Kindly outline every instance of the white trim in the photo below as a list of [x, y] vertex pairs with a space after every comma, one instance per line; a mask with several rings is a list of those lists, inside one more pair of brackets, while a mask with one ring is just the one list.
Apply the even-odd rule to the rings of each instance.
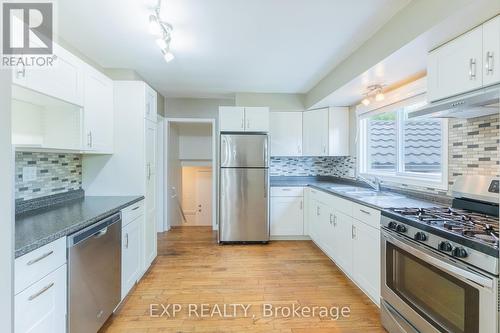
[[[166, 188], [169, 189], [168, 169], [169, 165], [168, 160], [168, 146], [169, 130], [171, 123], [207, 123], [211, 124], [212, 130], [212, 207], [212, 230], [218, 230], [217, 215], [217, 176], [218, 172], [217, 151], [217, 137], [216, 118], [170, 118], [165, 118], [165, 147], [164, 151], [165, 161], [164, 165], [165, 181]], [[164, 221], [163, 221], [165, 231], [170, 229], [168, 222], [168, 204], [169, 192], [167, 189], [164, 201], [165, 206]]]

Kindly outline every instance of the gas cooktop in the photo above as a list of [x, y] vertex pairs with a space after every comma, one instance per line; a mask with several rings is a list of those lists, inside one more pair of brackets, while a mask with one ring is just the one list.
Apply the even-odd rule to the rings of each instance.
[[462, 209], [438, 207], [433, 208], [390, 208], [389, 210], [406, 218], [417, 221], [432, 227], [448, 231], [457, 235], [498, 248], [499, 244], [499, 218], [473, 212]]

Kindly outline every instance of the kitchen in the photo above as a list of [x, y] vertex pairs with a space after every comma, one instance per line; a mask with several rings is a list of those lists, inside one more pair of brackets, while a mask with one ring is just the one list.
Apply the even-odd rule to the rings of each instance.
[[[7, 332], [481, 332], [499, 332], [499, 254], [500, 2], [489, 0], [470, 1], [380, 0], [355, 3], [323, 1], [268, 2], [136, 1], [79, 4], [68, 0], [38, 4], [2, 2], [5, 30], [2, 56], [19, 64], [0, 68], [1, 142], [2, 277], [0, 313]], [[22, 21], [37, 12], [39, 26]], [[41, 58], [40, 65], [27, 62], [31, 55]]]

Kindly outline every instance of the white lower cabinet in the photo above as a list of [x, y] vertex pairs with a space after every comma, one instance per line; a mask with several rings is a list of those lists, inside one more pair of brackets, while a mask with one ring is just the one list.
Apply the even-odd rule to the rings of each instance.
[[377, 229], [355, 219], [353, 219], [352, 229], [353, 227], [352, 256], [352, 274], [354, 279], [357, 283], [368, 295], [374, 302], [379, 303], [380, 291], [380, 231]]
[[122, 228], [122, 273], [121, 298], [124, 299], [138, 280], [140, 279], [142, 270], [142, 253], [141, 248], [143, 235], [144, 214]]
[[66, 332], [67, 299], [66, 263], [54, 271], [44, 277], [19, 293], [15, 297], [15, 333], [25, 333], [29, 332], [46, 333], [62, 333]]
[[380, 211], [313, 189], [307, 189], [306, 194], [308, 211], [305, 215], [310, 237], [336, 264], [352, 280], [378, 305], [380, 297], [380, 232], [379, 227]]
[[270, 236], [304, 236], [304, 207], [303, 188], [299, 187], [275, 187], [271, 189], [271, 211]]

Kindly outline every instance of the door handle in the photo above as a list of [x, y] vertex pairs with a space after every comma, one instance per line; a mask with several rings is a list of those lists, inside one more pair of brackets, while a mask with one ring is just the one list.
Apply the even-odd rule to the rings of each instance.
[[355, 239], [356, 237], [356, 229], [354, 225], [351, 227], [352, 237], [352, 239]]
[[329, 221], [332, 226], [333, 222], [333, 214], [330, 213], [329, 220]]
[[469, 63], [469, 76], [470, 80], [475, 80], [476, 78], [476, 59], [474, 58], [470, 58]]
[[360, 209], [360, 213], [361, 212], [367, 215], [371, 215], [371, 213], [363, 209]]
[[92, 236], [95, 238], [99, 238], [103, 236], [107, 233], [107, 229], [108, 229], [107, 227], [99, 231]]
[[486, 74], [488, 75], [491, 73], [493, 73], [494, 55], [495, 54], [491, 51], [488, 51], [486, 54]]
[[318, 217], [320, 214], [320, 208], [318, 205], [316, 211]]
[[125, 236], [126, 240], [125, 248], [128, 249], [129, 245], [129, 236], [127, 232]]
[[337, 218], [336, 214], [334, 214], [333, 223], [334, 227], [336, 227], [337, 223]]
[[52, 253], [53, 255], [53, 251], [50, 251], [46, 253], [35, 259], [33, 259], [27, 262], [28, 267], [29, 266], [38, 262], [51, 255]]

